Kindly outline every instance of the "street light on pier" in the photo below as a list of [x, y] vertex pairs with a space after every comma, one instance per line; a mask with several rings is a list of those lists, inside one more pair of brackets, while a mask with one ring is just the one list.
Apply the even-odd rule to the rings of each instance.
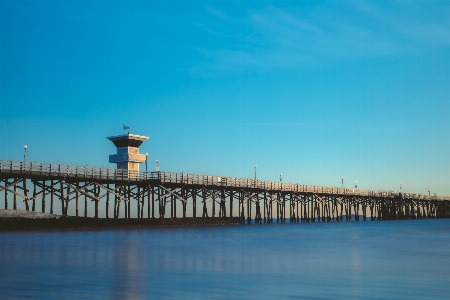
[[254, 165], [254, 178], [256, 181], [256, 169], [257, 165], [255, 163]]
[[27, 146], [25, 143], [24, 148], [24, 164], [26, 161], [26, 154]]
[[146, 159], [145, 159], [146, 173], [148, 172], [148, 153], [149, 152], [145, 153]]
[[400, 183], [400, 193], [402, 189], [402, 183]]
[[428, 186], [428, 193], [430, 197], [430, 188]]
[[359, 182], [355, 181], [355, 189], [357, 189], [357, 183]]
[[342, 187], [343, 189], [344, 176], [342, 176]]
[[159, 165], [159, 160], [156, 160], [156, 172], [159, 172], [159, 166], [158, 163]]
[[280, 182], [282, 182], [282, 173], [280, 171]]

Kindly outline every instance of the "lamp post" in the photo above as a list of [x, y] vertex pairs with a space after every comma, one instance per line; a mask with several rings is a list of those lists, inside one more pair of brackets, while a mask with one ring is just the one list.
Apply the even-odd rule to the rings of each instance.
[[156, 160], [156, 172], [159, 172], [159, 164], [158, 166], [159, 160]]
[[402, 184], [402, 183], [400, 183], [400, 192], [401, 194]]
[[341, 180], [342, 185], [342, 189], [343, 188], [344, 176], [342, 176], [342, 182]]
[[24, 148], [24, 164], [26, 161], [26, 154], [27, 146], [25, 143]]
[[428, 193], [430, 197], [430, 188], [428, 186]]
[[256, 169], [257, 165], [255, 163], [254, 165], [254, 178], [256, 181]]
[[282, 182], [282, 173], [280, 171], [280, 182]]
[[357, 181], [355, 181], [355, 189], [357, 189]]
[[148, 166], [147, 168], [148, 164], [148, 153], [145, 153], [146, 158], [145, 161], [146, 170], [145, 168], [146, 174], [148, 171]]

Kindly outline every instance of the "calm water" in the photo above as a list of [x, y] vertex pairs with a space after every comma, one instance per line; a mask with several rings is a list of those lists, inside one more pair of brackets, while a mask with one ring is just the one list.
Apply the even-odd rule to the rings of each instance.
[[193, 298], [305, 299], [448, 299], [450, 294], [450, 220], [419, 220], [409, 221], [253, 225], [249, 226], [173, 229], [152, 229], [0, 234], [0, 298], [11, 299], [106, 299]]

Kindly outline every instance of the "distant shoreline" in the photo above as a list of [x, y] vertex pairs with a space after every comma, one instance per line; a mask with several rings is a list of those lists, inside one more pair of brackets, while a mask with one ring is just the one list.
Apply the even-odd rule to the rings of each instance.
[[205, 226], [223, 226], [236, 225], [239, 221], [238, 217], [228, 218], [230, 217], [190, 218], [149, 218], [112, 219], [100, 218], [98, 219], [86, 217], [62, 216], [58, 218], [38, 218], [34, 219], [30, 218], [14, 217], [0, 217], [0, 232], [31, 231], [60, 231], [89, 230], [122, 229], [153, 228], [171, 228]]

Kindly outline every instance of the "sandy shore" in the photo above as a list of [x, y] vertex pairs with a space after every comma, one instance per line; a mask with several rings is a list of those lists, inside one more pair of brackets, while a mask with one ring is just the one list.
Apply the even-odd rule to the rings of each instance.
[[23, 210], [10, 210], [0, 209], [0, 218], [32, 218], [30, 219], [43, 218], [53, 219], [55, 218], [57, 219], [62, 216], [55, 214], [51, 214], [39, 212]]
[[156, 228], [163, 227], [180, 227], [207, 226], [234, 225], [238, 223], [238, 218], [182, 218], [170, 219], [166, 218], [162, 219], [158, 218], [152, 219], [138, 219], [134, 218], [128, 219], [107, 219], [99, 218], [99, 219], [79, 217], [67, 217], [61, 216], [49, 218], [42, 217], [38, 218], [7, 216], [9, 217], [0, 216], [0, 232], [15, 231], [54, 230], [85, 230], [108, 229]]

